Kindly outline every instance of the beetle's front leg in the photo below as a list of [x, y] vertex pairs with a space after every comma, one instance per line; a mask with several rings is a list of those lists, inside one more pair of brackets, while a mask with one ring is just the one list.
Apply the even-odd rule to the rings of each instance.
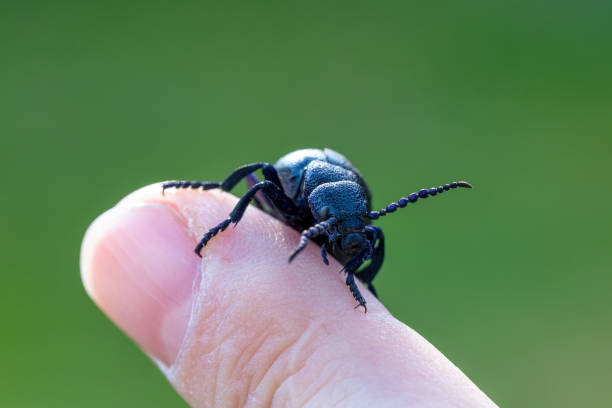
[[326, 248], [326, 243], [323, 243], [321, 247], [321, 254], [323, 261], [326, 265], [329, 265], [329, 261], [327, 257]]
[[364, 308], [364, 312], [367, 313], [367, 309], [366, 302], [364, 298], [360, 292], [357, 286], [354, 278], [354, 274], [349, 272], [346, 279], [346, 284], [349, 288], [354, 298], [359, 304], [354, 307], [356, 308], [360, 306]]
[[372, 283], [374, 278], [380, 269], [384, 259], [384, 253], [385, 249], [384, 244], [384, 236], [382, 230], [378, 227], [370, 225], [371, 226], [366, 226], [366, 230], [369, 234], [372, 240], [371, 243], [374, 246], [378, 240], [378, 245], [374, 247], [374, 250], [371, 259], [371, 263], [363, 269], [357, 273], [357, 276], [363, 283], [368, 285], [368, 289], [378, 298], [377, 293]]
[[266, 180], [258, 183], [252, 187], [243, 195], [230, 214], [228, 218], [208, 231], [199, 242], [194, 251], [200, 256], [202, 248], [218, 233], [225, 230], [231, 223], [237, 224], [243, 216], [251, 200], [254, 199], [256, 193], [260, 190], [269, 197], [276, 206], [296, 210], [293, 203], [275, 183]]

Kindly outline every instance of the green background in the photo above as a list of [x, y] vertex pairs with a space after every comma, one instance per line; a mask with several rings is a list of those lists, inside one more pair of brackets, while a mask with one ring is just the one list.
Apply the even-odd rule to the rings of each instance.
[[378, 208], [415, 190], [457, 179], [468, 179], [476, 188], [430, 199], [377, 222], [384, 229], [388, 242], [386, 263], [376, 281], [381, 298], [392, 313], [424, 335], [501, 406], [538, 407], [603, 406], [609, 404], [612, 361], [611, 190], [612, 111], [612, 7], [610, 2], [466, 2], [355, 2], [304, 5], [284, 2], [206, 4], [175, 2], [58, 2], [3, 1], [0, 7], [1, 272], [0, 407], [185, 406], [153, 364], [88, 300], [80, 281], [78, 260], [81, 238], [92, 219], [138, 186], [166, 179], [221, 179], [239, 164], [272, 160], [301, 147], [329, 147], [344, 153], [366, 176]]

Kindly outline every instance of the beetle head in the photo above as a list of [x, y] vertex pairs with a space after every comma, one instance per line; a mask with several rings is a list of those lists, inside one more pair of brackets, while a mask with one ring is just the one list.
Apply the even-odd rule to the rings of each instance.
[[338, 222], [333, 228], [328, 231], [328, 239], [331, 246], [330, 250], [342, 264], [354, 258], [358, 254], [370, 249], [370, 245], [365, 232], [365, 223], [358, 217], [351, 217]]

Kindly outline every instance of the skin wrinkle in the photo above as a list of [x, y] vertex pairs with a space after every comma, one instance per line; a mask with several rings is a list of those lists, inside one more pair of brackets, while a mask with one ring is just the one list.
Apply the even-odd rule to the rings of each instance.
[[[315, 365], [315, 367], [303, 367], [308, 371], [322, 373], [329, 367], [331, 370], [328, 375], [335, 379], [339, 370], [345, 370], [340, 380], [349, 382], [353, 378], [357, 380], [364, 376], [360, 369], [363, 362], [353, 366], [355, 362], [350, 346], [345, 353], [332, 347], [319, 347], [329, 344], [342, 344], [343, 340], [339, 334], [321, 335], [320, 336], [313, 331], [312, 334], [316, 339], [317, 336], [323, 339], [323, 343], [316, 344], [316, 349], [312, 352], [307, 352], [308, 357], [305, 363]], [[289, 377], [282, 383], [276, 394], [283, 397], [280, 401], [289, 402], [297, 402], [292, 406], [301, 406], [305, 405], [303, 391], [308, 392], [308, 379], [305, 380], [294, 375]], [[316, 398], [317, 394], [323, 392], [329, 392], [333, 391], [337, 381], [327, 380], [319, 374], [315, 381], [319, 383], [307, 398], [308, 401]], [[327, 332], [327, 322], [323, 321], [318, 327]], [[287, 406], [289, 403], [281, 403], [280, 406]], [[325, 365], [323, 369], [321, 367], [321, 361]], [[302, 391], [302, 395], [294, 390]]]
[[[213, 344], [211, 351], [206, 353], [208, 355], [212, 355], [214, 358], [214, 363], [213, 367], [209, 369], [213, 371], [214, 380], [212, 382], [214, 385], [214, 389], [212, 393], [212, 401], [215, 401], [215, 406], [220, 406], [217, 404], [220, 400], [222, 402], [225, 394], [223, 384], [231, 384], [231, 382], [226, 381], [229, 377], [224, 374], [228, 369], [234, 365], [232, 363], [231, 352], [229, 356], [224, 350], [228, 348], [232, 349], [232, 346], [227, 343], [234, 340], [235, 332], [232, 330], [227, 331], [227, 324], [223, 324], [223, 321], [218, 326], [217, 332], [224, 329], [225, 334], [220, 336], [213, 336], [212, 342]], [[230, 319], [223, 319], [227, 321]], [[213, 323], [215, 320], [213, 317]]]
[[[207, 289], [211, 286], [211, 276], [206, 271], [208, 264], [209, 256], [205, 256], [201, 265], [200, 285], [194, 285], [195, 296], [191, 315], [186, 333], [180, 347], [176, 362], [166, 371], [170, 374], [168, 377], [178, 390], [182, 392], [185, 397], [192, 396], [186, 400], [195, 400], [193, 390], [198, 388], [191, 385], [190, 373], [195, 363], [199, 361], [197, 357], [208, 359], [213, 356], [212, 351], [201, 350], [198, 356], [192, 356], [192, 349], [189, 347], [194, 340], [198, 345], [199, 349], [203, 348], [203, 342], [199, 341], [202, 329], [208, 327], [215, 327], [214, 324], [207, 323], [212, 320], [215, 309], [204, 305], [213, 296], [214, 292]], [[216, 395], [217, 371], [213, 371], [214, 380], [208, 382], [208, 389], [213, 388], [206, 394], [212, 396], [214, 402]], [[204, 298], [203, 293], [210, 293], [212, 294]], [[194, 380], [197, 381], [198, 376], [193, 376]]]
[[[251, 375], [248, 387], [248, 396], [250, 397], [258, 393], [263, 388], [269, 388], [270, 386], [266, 384], [266, 379], [277, 374], [270, 374], [274, 371], [286, 371], [291, 372], [293, 363], [290, 357], [285, 357], [285, 355], [291, 352], [300, 341], [303, 335], [298, 335], [297, 337], [289, 338], [280, 348], [278, 345], [274, 345], [278, 350], [269, 363], [267, 361], [265, 366], [270, 367], [262, 371], [263, 375]], [[263, 349], [266, 341], [274, 337], [280, 337], [281, 339], [286, 335], [281, 333], [281, 336], [273, 336], [269, 334], [265, 336], [264, 341], [259, 346], [251, 355], [249, 362], [256, 364], [258, 363], [254, 361], [257, 354], [257, 352]], [[283, 364], [286, 366], [284, 369], [280, 368], [276, 370], [275, 369], [283, 359], [288, 360]], [[283, 378], [289, 376], [288, 374], [282, 373]], [[242, 371], [248, 371], [246, 366]], [[278, 387], [273, 385], [271, 386], [275, 389]], [[271, 382], [275, 382], [272, 378]]]
[[[272, 342], [271, 350], [280, 350], [272, 358], [271, 363], [260, 364], [262, 350], [270, 344], [270, 340], [279, 337], [268, 333], [270, 331], [264, 329], [264, 333], [254, 336], [262, 339], [253, 350], [236, 348], [232, 343], [248, 343], [240, 339], [245, 336], [236, 335], [235, 330], [241, 331], [243, 329], [233, 327], [222, 336], [213, 341], [217, 343], [212, 352], [219, 358], [215, 359], [224, 363], [218, 363], [215, 372], [220, 374], [215, 378], [216, 388], [215, 394], [220, 396], [214, 399], [221, 406], [226, 406], [227, 401], [224, 401], [226, 392], [216, 392], [221, 388], [221, 384], [238, 384], [239, 388], [245, 388], [248, 390], [235, 390], [230, 394], [251, 396], [263, 387], [266, 375], [275, 365], [286, 349], [291, 347], [296, 341], [290, 341], [288, 345], [280, 347]], [[248, 385], [242, 385], [248, 377]], [[242, 401], [239, 405], [244, 406], [246, 401]], [[245, 331], [252, 333], [251, 329]], [[220, 327], [225, 326], [221, 323]], [[254, 387], [253, 382], [257, 383]], [[262, 375], [258, 375], [261, 371]]]
[[[238, 329], [232, 330], [233, 324], [230, 313], [226, 313], [218, 323], [217, 317], [220, 310], [226, 310], [219, 306], [220, 302], [216, 302], [215, 306], [209, 308], [214, 312], [211, 314], [212, 326], [218, 328], [213, 333], [209, 333], [206, 337], [212, 337], [212, 349], [208, 354], [213, 355], [215, 363], [212, 369], [214, 377], [214, 385], [213, 400], [216, 403], [223, 401], [224, 395], [224, 389], [223, 384], [226, 377], [224, 373], [228, 364], [231, 364], [231, 360], [223, 351], [228, 347], [227, 342], [233, 339]], [[203, 333], [200, 338], [205, 337]], [[218, 403], [214, 405], [219, 407]]]
[[[315, 353], [320, 344], [321, 339], [327, 338], [328, 331], [325, 322], [319, 319], [309, 321], [306, 329], [297, 340], [289, 357], [287, 372], [283, 380], [275, 389], [272, 401], [276, 400], [280, 391], [284, 384], [292, 384], [298, 375], [307, 365], [309, 361]], [[289, 395], [285, 397], [285, 400], [292, 398], [295, 391], [291, 386]], [[281, 405], [286, 405], [286, 403]]]
[[[257, 344], [256, 349], [249, 353], [249, 357], [247, 357], [247, 361], [245, 365], [255, 357], [264, 347], [269, 339], [270, 335], [266, 330], [266, 334], [261, 337], [261, 341]], [[246, 400], [247, 402], [256, 391], [256, 385], [254, 386], [254, 382], [255, 376], [251, 376], [247, 388], [247, 394], [245, 397], [245, 401], [243, 401], [243, 405], [246, 405]]]
[[320, 332], [325, 332], [325, 325], [317, 319], [308, 321], [306, 328], [297, 339], [286, 351], [288, 361], [285, 372], [280, 383], [274, 386], [270, 401], [270, 405], [279, 406], [287, 406], [288, 399], [292, 397], [291, 393], [285, 397], [284, 403], [281, 402], [275, 403], [276, 399], [283, 398], [279, 393], [284, 384], [289, 384], [293, 382], [298, 374], [305, 368], [314, 354], [316, 349], [320, 347], [320, 339], [324, 338]]
[[[213, 348], [206, 353], [215, 355], [215, 367], [211, 368], [214, 372], [215, 377], [213, 395], [212, 400], [218, 402], [221, 406], [225, 406], [224, 396], [225, 392], [221, 391], [223, 384], [227, 384], [244, 382], [245, 378], [244, 373], [249, 371], [249, 363], [245, 364], [245, 367], [241, 369], [240, 357], [242, 353], [238, 348], [239, 353], [234, 359], [231, 354], [237, 350], [231, 343], [246, 343], [240, 339], [244, 336], [239, 333], [253, 333], [254, 331], [247, 326], [237, 327], [231, 323], [231, 318], [232, 312], [225, 313], [225, 309], [223, 305], [218, 305], [210, 308], [215, 311], [212, 315], [210, 320], [218, 321], [215, 315], [224, 314], [220, 324], [201, 325], [200, 327], [215, 327], [223, 331], [220, 333], [215, 329], [216, 334], [210, 332], [206, 333], [206, 337], [212, 338]], [[258, 354], [261, 348], [256, 348], [249, 359], [252, 360], [256, 357], [262, 358]], [[264, 347], [271, 335], [265, 336], [262, 342]], [[255, 379], [256, 374], [250, 376]], [[200, 339], [205, 334], [200, 334]], [[227, 367], [233, 367], [228, 371]], [[229, 349], [229, 353], [225, 350]]]
[[[333, 391], [328, 392], [328, 396], [325, 396], [326, 402], [325, 400], [325, 405], [331, 407], [337, 407], [341, 404], [345, 404], [348, 398], [346, 394], [346, 387], [340, 387], [340, 386], [344, 380], [340, 380], [336, 385], [336, 387], [333, 386], [325, 388], [329, 388]], [[339, 389], [342, 392], [338, 392]], [[323, 393], [318, 395], [324, 395]], [[336, 398], [334, 399], [335, 394]], [[321, 406], [321, 404], [318, 405]]]
[[[302, 391], [301, 395], [296, 389], [300, 390], [300, 387], [294, 384], [297, 380], [295, 375], [285, 381], [279, 388], [279, 392], [284, 390], [284, 388], [288, 388], [287, 405], [296, 401], [293, 405], [294, 406], [306, 407], [308, 403], [321, 394], [322, 391], [328, 387], [333, 387], [336, 382], [336, 378], [341, 375], [340, 368], [343, 364], [336, 364], [344, 357], [338, 357], [324, 360], [323, 365], [316, 382], [311, 383], [301, 390]], [[309, 388], [315, 388], [310, 392]], [[302, 367], [305, 368], [306, 364]]]
[[[363, 365], [363, 361], [356, 366], [353, 366], [355, 357], [350, 350], [354, 348], [347, 344], [348, 349], [346, 350], [348, 354], [344, 353], [340, 353], [332, 348], [318, 349], [317, 352], [310, 356], [313, 361], [325, 361], [329, 366], [338, 370], [345, 370], [345, 373], [341, 379], [343, 383], [345, 381], [350, 383], [351, 378], [359, 379], [364, 376], [360, 369]], [[321, 393], [323, 392], [328, 393], [335, 390], [337, 383], [330, 381], [323, 385], [329, 385], [329, 387], [321, 386], [321, 390], [312, 393], [309, 400], [316, 399], [317, 393]], [[342, 338], [337, 334], [327, 338], [325, 342], [342, 344]], [[300, 401], [299, 395], [294, 395], [295, 400]], [[323, 379], [318, 376], [317, 381], [321, 381]], [[328, 358], [329, 355], [336, 356], [333, 358]], [[319, 366], [314, 370], [321, 370]], [[300, 379], [294, 379], [299, 383]], [[363, 340], [367, 342], [367, 338]], [[348, 375], [346, 373], [354, 373]], [[303, 406], [301, 403], [298, 405]], [[333, 337], [339, 337], [336, 339]]]
[[267, 396], [265, 405], [270, 407], [279, 383], [283, 381], [278, 378], [283, 376], [283, 364], [287, 364], [283, 362], [283, 358], [299, 340], [299, 335], [298, 337], [287, 340], [286, 344], [283, 344], [272, 357], [270, 364], [267, 364], [268, 367], [262, 371], [263, 375], [256, 385], [256, 391], [263, 389], [263, 394]]
[[[256, 386], [251, 385], [248, 389], [253, 390], [248, 393], [252, 396], [257, 391], [270, 386], [266, 382], [266, 377], [269, 377], [269, 373], [283, 377], [283, 373], [278, 374], [275, 368], [281, 364], [282, 360], [287, 353], [294, 353], [287, 357], [289, 365], [292, 360], [294, 365], [299, 360], [304, 360], [303, 366], [308, 357], [306, 356], [298, 358], [297, 355], [302, 355], [307, 348], [304, 344], [309, 344], [316, 340], [319, 336], [318, 331], [329, 332], [328, 325], [326, 321], [307, 326], [305, 334], [296, 338], [283, 346], [273, 345], [273, 349], [279, 350], [272, 359], [272, 362], [266, 362], [263, 376], [257, 374], [257, 372], [250, 375], [251, 380], [250, 383], [257, 382]], [[226, 312], [226, 306], [217, 300], [217, 292], [213, 291], [214, 294], [207, 300], [216, 305], [209, 308], [216, 311], [212, 314], [221, 314], [225, 317], [221, 319], [221, 323], [213, 326], [224, 330], [224, 334], [216, 334], [208, 333], [207, 337], [213, 337], [213, 342], [216, 344], [210, 352], [219, 357], [223, 350], [223, 345], [232, 340], [241, 341], [237, 339], [236, 330], [248, 333], [254, 333], [256, 329], [251, 329], [248, 324], [237, 328], [232, 325], [226, 324], [233, 314], [232, 312]], [[228, 383], [234, 380], [244, 381], [245, 377], [243, 373], [247, 372], [251, 369], [247, 365], [239, 371], [240, 364], [240, 354], [234, 359], [227, 355], [219, 358], [226, 361], [228, 365], [236, 368], [227, 375], [223, 374], [225, 370], [221, 369], [213, 371], [220, 374], [215, 380], [216, 387], [214, 394], [217, 395], [221, 384], [225, 382]], [[265, 345], [267, 341], [274, 336], [258, 334], [256, 337], [265, 337], [262, 341], [263, 345], [257, 349], [253, 351], [249, 362], [251, 365], [259, 363], [254, 359]], [[214, 398], [218, 403], [223, 404], [223, 398]], [[299, 343], [303, 343], [302, 349], [295, 347]], [[273, 384], [272, 387], [276, 389], [279, 385]], [[212, 316], [211, 320], [216, 321], [216, 317]], [[261, 376], [261, 380], [256, 379]], [[235, 375], [239, 373], [242, 375]]]
[[[322, 389], [325, 390], [329, 390], [325, 393], [320, 393], [321, 398], [326, 398], [331, 395], [338, 394], [337, 404], [348, 400], [352, 397], [358, 402], [360, 398], [354, 398], [356, 394], [355, 390], [355, 384], [360, 384], [360, 387], [363, 385], [363, 373], [359, 371], [352, 371], [348, 370], [348, 375], [346, 371], [342, 375], [338, 375], [336, 382], [329, 384], [324, 384], [327, 386]], [[359, 388], [357, 391], [365, 394], [363, 400], [366, 401], [372, 401], [371, 397], [365, 389]], [[342, 364], [338, 364], [338, 374], [342, 371], [343, 368], [346, 369]], [[354, 406], [354, 404], [349, 404], [349, 406]], [[346, 385], [341, 385], [346, 382]]]
[[[231, 382], [234, 378], [243, 380], [249, 375], [250, 368], [253, 364], [252, 360], [255, 358], [262, 358], [261, 353], [265, 353], [267, 347], [279, 337], [273, 333], [280, 330], [275, 327], [274, 321], [266, 322], [253, 322], [247, 318], [243, 319], [235, 317], [245, 314], [244, 310], [240, 304], [230, 304], [228, 309], [221, 305], [221, 310], [228, 310], [226, 317], [237, 321], [242, 322], [238, 327], [231, 326], [231, 322], [227, 325], [229, 327], [228, 336], [219, 341], [226, 342], [233, 340], [238, 343], [247, 344], [251, 344], [254, 339], [263, 337], [263, 343], [260, 349], [260, 353], [252, 353], [250, 358], [247, 359], [245, 364], [241, 364], [240, 359], [240, 353], [232, 362], [233, 370], [226, 376]], [[265, 316], [260, 316], [260, 319], [265, 319]], [[227, 326], [224, 324], [220, 326]]]
[[[207, 273], [207, 269], [210, 262], [211, 256], [208, 255], [203, 258], [201, 269], [202, 269], [202, 284], [198, 296], [199, 304], [198, 315], [191, 317], [196, 329], [194, 333], [197, 333], [196, 339], [201, 339], [201, 328], [214, 327], [214, 317], [215, 311], [214, 307], [206, 307], [206, 305], [214, 295], [214, 291], [209, 289], [214, 285], [211, 274]], [[213, 401], [217, 398], [218, 380], [218, 373], [215, 369], [213, 373], [212, 390], [211, 394]], [[209, 358], [209, 356], [216, 358], [213, 347], [213, 350], [203, 354]], [[188, 348], [188, 342], [186, 341], [180, 346], [183, 348]], [[206, 292], [207, 293], [211, 294], [205, 297]]]
[[[212, 380], [210, 383], [209, 388], [212, 387], [213, 388], [206, 394], [210, 395], [211, 401], [217, 401], [219, 397], [219, 390], [221, 389], [220, 382], [220, 370], [216, 369], [221, 365], [220, 359], [221, 361], [220, 353], [217, 352], [222, 344], [215, 343], [210, 351], [203, 354], [207, 356], [207, 359], [212, 358]], [[214, 313], [211, 313], [209, 317], [203, 321], [199, 321], [200, 327], [207, 327], [206, 321], [213, 321], [210, 327], [214, 327]], [[202, 347], [201, 344], [207, 344], [203, 341], [198, 339], [198, 348]], [[201, 335], [197, 337], [200, 339]], [[208, 406], [213, 406], [212, 404]]]
[[[245, 405], [244, 399], [248, 399], [248, 396], [254, 376], [248, 376], [248, 369], [250, 362], [258, 356], [269, 342], [269, 339], [273, 337], [270, 330], [266, 327], [258, 336], [254, 337], [260, 340], [256, 343], [250, 342], [243, 342], [249, 345], [243, 348], [238, 348], [235, 358], [228, 358], [231, 369], [227, 375], [228, 382], [234, 382], [238, 383], [243, 382], [247, 376], [249, 384], [246, 386], [247, 392], [242, 394], [246, 396], [245, 397], [240, 405]], [[235, 335], [230, 338], [226, 337], [224, 341], [235, 340]], [[245, 327], [245, 331], [248, 331], [249, 327]], [[252, 343], [256, 346], [251, 347]], [[243, 327], [238, 330], [243, 330]]]
[[[219, 356], [222, 345], [229, 341], [231, 339], [236, 337], [235, 328], [228, 330], [229, 325], [225, 324], [227, 320], [233, 319], [231, 312], [227, 313], [226, 310], [226, 306], [217, 300], [217, 295], [218, 291], [212, 291], [214, 294], [208, 300], [208, 301], [216, 304], [213, 307], [211, 304], [211, 309], [215, 310], [215, 315], [220, 313], [224, 315], [220, 324], [214, 325], [213, 323], [213, 327], [224, 328], [229, 331], [221, 335], [208, 333], [208, 336], [214, 337], [213, 342], [217, 344], [211, 352], [216, 355]], [[266, 363], [264, 367], [270, 367], [267, 372], [273, 372], [274, 368], [281, 363], [279, 363], [284, 354], [297, 348], [292, 348], [292, 344], [295, 346], [301, 338], [298, 338], [292, 343], [281, 348], [276, 357], [273, 358], [272, 363]], [[306, 340], [304, 342], [309, 343], [318, 337], [317, 331], [324, 331], [325, 333], [329, 333], [328, 322], [325, 320], [314, 325], [311, 329], [307, 331]], [[216, 385], [215, 394], [218, 395], [218, 391], [225, 378], [231, 379], [231, 377], [227, 377], [223, 374], [224, 370], [220, 369], [216, 370], [213, 369], [215, 372], [215, 381]], [[237, 329], [251, 333], [256, 332], [245, 325]], [[218, 357], [227, 361], [230, 366], [234, 365], [230, 357]], [[260, 390], [265, 382], [265, 375], [264, 379], [257, 385], [256, 389]], [[223, 398], [215, 398], [223, 407]], [[274, 389], [278, 389], [283, 383], [273, 386]], [[256, 378], [256, 374], [251, 376], [252, 380]], [[297, 359], [294, 354], [293, 359], [295, 362]], [[315, 353], [308, 353], [310, 357]], [[244, 376], [241, 377], [240, 380], [244, 381]], [[215, 316], [211, 320], [216, 321]], [[308, 361], [306, 357], [304, 361]], [[219, 372], [219, 376], [216, 375]]]
[[[287, 400], [294, 404], [291, 405], [296, 406], [305, 407], [327, 386], [326, 382], [327, 383], [331, 382], [331, 379], [320, 375], [317, 382], [315, 383], [314, 390], [310, 391], [309, 395], [305, 395], [303, 400], [298, 403], [294, 403], [296, 398], [297, 397], [291, 398], [291, 394]], [[294, 393], [296, 391], [291, 390], [290, 393]], [[287, 383], [288, 382], [293, 379], [288, 379]], [[307, 390], [304, 390], [304, 393], [307, 393]], [[335, 375], [331, 376], [334, 377]]]

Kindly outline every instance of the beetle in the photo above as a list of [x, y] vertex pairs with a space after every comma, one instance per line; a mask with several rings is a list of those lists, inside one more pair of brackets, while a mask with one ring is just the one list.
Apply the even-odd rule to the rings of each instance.
[[[259, 162], [242, 166], [236, 169], [221, 182], [185, 181], [173, 181], [162, 184], [162, 193], [169, 188], [188, 188], [206, 190], [219, 188], [224, 191], [231, 191], [241, 180], [246, 179], [249, 189], [239, 200], [228, 218], [206, 232], [195, 248], [195, 253], [200, 256], [203, 248], [214, 236], [223, 231], [232, 223], [237, 225], [251, 201], [258, 207], [301, 233], [301, 241], [289, 257], [289, 263], [304, 249], [311, 240], [320, 245], [323, 262], [329, 266], [327, 254], [331, 254], [344, 266], [342, 270], [347, 273], [346, 284], [357, 303], [356, 308], [361, 306], [367, 314], [366, 301], [355, 283], [355, 277], [361, 280], [377, 298], [376, 291], [372, 282], [382, 265], [384, 257], [384, 235], [379, 227], [371, 225], [371, 221], [386, 215], [417, 201], [459, 187], [472, 188], [467, 181], [454, 182], [412, 193], [378, 211], [371, 211], [371, 194], [366, 182], [358, 170], [342, 155], [330, 149], [298, 149], [282, 157], [273, 165], [266, 162]], [[260, 182], [253, 173], [260, 169], [265, 179]], [[369, 260], [369, 264], [360, 270], [361, 266]]]

